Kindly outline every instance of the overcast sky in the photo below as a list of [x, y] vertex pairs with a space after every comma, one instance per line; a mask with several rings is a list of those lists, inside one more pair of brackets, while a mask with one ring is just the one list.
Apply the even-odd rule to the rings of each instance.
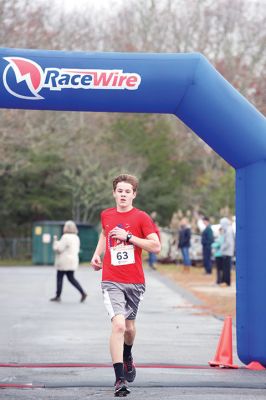
[[75, 9], [81, 9], [85, 7], [88, 9], [91, 7], [95, 9], [110, 8], [114, 9], [113, 8], [122, 3], [123, 0], [72, 0], [53, 0], [54, 4], [60, 4], [63, 8], [72, 10]]
[[[112, 11], [116, 12], [117, 10], [122, 4], [128, 3], [132, 0], [53, 0], [53, 4], [67, 11], [83, 10], [86, 9], [86, 11], [91, 10], [99, 11], [102, 9], [107, 9], [112, 12]], [[258, 0], [241, 0], [249, 6], [249, 13], [253, 14], [252, 13], [253, 6]], [[47, 0], [31, 0], [34, 2], [38, 1], [43, 2], [47, 5]], [[166, 0], [155, 0], [155, 4], [156, 3], [160, 4]], [[266, 1], [266, 0], [260, 0], [262, 4]], [[214, 0], [209, 0], [212, 1]], [[178, 0], [177, 3], [178, 5]]]

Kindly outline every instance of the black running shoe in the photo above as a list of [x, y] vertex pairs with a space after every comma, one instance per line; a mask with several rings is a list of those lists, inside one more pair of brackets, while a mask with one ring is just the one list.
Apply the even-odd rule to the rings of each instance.
[[84, 292], [81, 297], [80, 303], [81, 302], [82, 303], [86, 300], [87, 296], [86, 292], [85, 294]]
[[132, 356], [131, 356], [125, 361], [124, 359], [124, 367], [125, 379], [129, 382], [133, 382], [135, 379], [136, 375], [136, 371], [135, 364], [134, 364]]
[[120, 380], [120, 379], [115, 383], [115, 387], [114, 396], [117, 397], [123, 397], [128, 396], [126, 395], [130, 393], [130, 391], [127, 384], [126, 380]]
[[50, 301], [56, 302], [60, 302], [61, 300], [61, 298], [57, 296], [55, 296], [55, 297], [50, 299]]

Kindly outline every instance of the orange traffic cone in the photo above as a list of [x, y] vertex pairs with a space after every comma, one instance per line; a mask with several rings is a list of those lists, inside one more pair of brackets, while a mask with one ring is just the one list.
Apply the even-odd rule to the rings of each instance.
[[218, 367], [231, 368], [238, 368], [238, 366], [233, 364], [232, 339], [232, 318], [233, 317], [229, 316], [225, 318], [223, 327], [221, 335], [218, 344], [215, 356], [213, 361], [209, 361], [209, 365], [213, 367], [220, 366]]

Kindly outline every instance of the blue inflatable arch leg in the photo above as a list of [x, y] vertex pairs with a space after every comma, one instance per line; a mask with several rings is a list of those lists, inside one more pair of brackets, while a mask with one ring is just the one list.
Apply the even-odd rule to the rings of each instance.
[[0, 49], [0, 107], [25, 109], [78, 111], [164, 113], [175, 114], [232, 166], [236, 169], [236, 211], [237, 231], [236, 244], [237, 264], [237, 331], [238, 355], [244, 363], [258, 361], [266, 366], [266, 348], [265, 344], [266, 318], [265, 308], [266, 300], [266, 270], [265, 266], [266, 226], [266, 119], [220, 75], [202, 55], [198, 54], [86, 53], [13, 49]]
[[266, 159], [242, 168], [239, 168], [236, 172], [236, 209], [237, 231], [237, 283], [237, 334], [238, 342], [237, 344], [239, 357], [246, 365], [252, 361], [258, 361], [266, 367], [266, 362], [265, 339], [266, 317], [265, 313], [266, 295], [265, 287], [266, 277], [265, 259], [266, 237], [266, 214], [265, 210], [266, 198]]

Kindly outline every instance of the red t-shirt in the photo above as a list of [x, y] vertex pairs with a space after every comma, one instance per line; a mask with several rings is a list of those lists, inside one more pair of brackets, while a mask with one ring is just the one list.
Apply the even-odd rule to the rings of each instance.
[[161, 242], [160, 231], [160, 230], [157, 224], [152, 220], [154, 226], [155, 232], [157, 235], [160, 242]]
[[145, 212], [135, 208], [127, 212], [118, 212], [116, 208], [110, 208], [105, 210], [101, 214], [102, 227], [106, 237], [106, 249], [103, 261], [102, 280], [123, 283], [141, 284], [145, 283], [144, 273], [142, 266], [142, 257], [141, 259], [142, 250], [140, 247], [134, 246], [134, 253], [135, 263], [126, 265], [112, 265], [111, 260], [111, 253], [110, 248], [123, 244], [127, 245], [127, 243], [114, 239], [109, 236], [109, 232], [115, 227], [118, 226], [127, 231], [140, 238], [145, 238], [150, 234], [156, 232], [153, 222], [149, 216]]

